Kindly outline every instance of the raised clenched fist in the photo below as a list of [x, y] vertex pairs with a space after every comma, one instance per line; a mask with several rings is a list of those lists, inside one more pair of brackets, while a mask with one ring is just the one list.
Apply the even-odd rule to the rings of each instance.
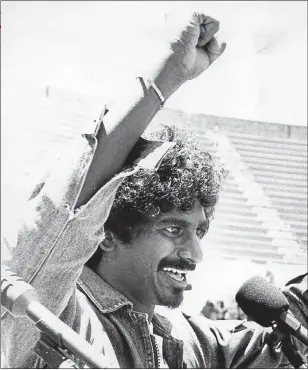
[[226, 46], [225, 42], [221, 44], [214, 36], [219, 29], [219, 22], [211, 17], [199, 12], [189, 12], [182, 10], [172, 14], [167, 17], [167, 29], [170, 46], [174, 53], [174, 57], [180, 61], [183, 67], [182, 70], [184, 78], [191, 79], [196, 77], [201, 73], [222, 54]]
[[181, 85], [186, 81], [194, 78], [198, 76], [205, 70], [222, 54], [226, 47], [226, 43], [220, 43], [215, 35], [219, 29], [219, 22], [211, 17], [201, 12], [191, 11], [187, 11], [187, 9], [182, 9], [167, 15], [166, 19], [167, 50], [164, 54], [164, 57], [159, 69], [158, 80], [158, 84], [165, 90], [167, 95], [171, 94]]

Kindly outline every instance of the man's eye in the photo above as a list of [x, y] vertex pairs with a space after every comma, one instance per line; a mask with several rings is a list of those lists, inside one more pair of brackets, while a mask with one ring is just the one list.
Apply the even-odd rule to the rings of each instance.
[[168, 233], [173, 235], [175, 236], [179, 236], [181, 235], [183, 231], [181, 227], [173, 226], [171, 227], [166, 227], [165, 229]]
[[204, 228], [197, 228], [196, 233], [196, 235], [199, 236], [197, 237], [201, 239], [205, 236], [206, 232], [206, 229]]

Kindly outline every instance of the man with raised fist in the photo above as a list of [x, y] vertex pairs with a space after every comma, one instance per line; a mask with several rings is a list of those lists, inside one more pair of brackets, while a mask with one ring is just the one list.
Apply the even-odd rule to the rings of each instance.
[[[151, 141], [140, 138], [143, 132], [167, 99], [184, 83], [199, 76], [223, 53], [226, 45], [215, 38], [220, 23], [204, 13], [184, 11], [168, 18], [168, 43], [162, 46], [160, 60], [147, 76], [139, 76], [131, 87], [131, 94], [100, 119], [94, 130], [82, 135], [43, 182], [36, 187], [27, 204], [27, 215], [16, 234], [16, 239], [9, 242], [14, 254], [8, 266], [37, 290], [41, 303], [106, 356], [113, 367], [128, 368], [195, 368], [278, 367], [283, 355], [264, 344], [264, 332], [242, 326], [231, 333], [220, 329], [212, 321], [202, 317], [193, 318], [183, 314], [175, 316], [171, 322], [155, 312], [155, 305], [178, 307], [183, 300], [185, 290], [190, 289], [189, 274], [202, 259], [201, 240], [206, 235], [224, 177], [224, 171], [207, 153], [199, 149], [196, 144], [183, 140], [165, 141]], [[2, 318], [2, 348], [5, 358], [5, 368], [43, 368], [49, 365], [33, 352], [40, 335], [32, 322], [23, 318], [15, 318], [6, 311]], [[77, 358], [73, 358], [80, 368], [85, 365]]]

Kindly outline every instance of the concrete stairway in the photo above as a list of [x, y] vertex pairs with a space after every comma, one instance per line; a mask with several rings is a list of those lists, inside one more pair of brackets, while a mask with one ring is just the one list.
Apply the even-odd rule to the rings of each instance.
[[307, 245], [307, 145], [306, 141], [267, 138], [249, 135], [232, 134], [228, 134], [229, 139], [239, 153], [258, 183], [263, 187], [264, 191], [277, 211], [280, 217], [290, 229], [299, 244]]
[[212, 247], [220, 249], [222, 254], [236, 259], [246, 257], [255, 262], [264, 263], [268, 261], [280, 263], [306, 264], [305, 246], [307, 246], [307, 185], [305, 181], [307, 173], [307, 149], [304, 141], [262, 137], [255, 135], [228, 133], [224, 132], [217, 137], [218, 142], [224, 142], [223, 150], [213, 150], [213, 141], [209, 142], [205, 135], [200, 135], [199, 140], [203, 141], [204, 145], [213, 155], [218, 154], [225, 162], [231, 176], [228, 181], [217, 208], [217, 221], [215, 220], [208, 240]]

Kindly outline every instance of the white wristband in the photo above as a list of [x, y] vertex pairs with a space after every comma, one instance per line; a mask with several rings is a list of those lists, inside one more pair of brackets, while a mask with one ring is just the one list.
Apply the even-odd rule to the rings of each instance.
[[[149, 86], [152, 87], [161, 101], [161, 108], [165, 102], [166, 99], [165, 98], [160, 90], [155, 83], [155, 82], [149, 79], [146, 80]], [[140, 80], [143, 81], [143, 85], [144, 83], [144, 79], [141, 77], [136, 77]]]
[[153, 88], [159, 97], [161, 101], [161, 104], [164, 104], [165, 103], [165, 99], [159, 88], [157, 86], [154, 81], [152, 81], [149, 79], [147, 79], [148, 84], [153, 87]]

